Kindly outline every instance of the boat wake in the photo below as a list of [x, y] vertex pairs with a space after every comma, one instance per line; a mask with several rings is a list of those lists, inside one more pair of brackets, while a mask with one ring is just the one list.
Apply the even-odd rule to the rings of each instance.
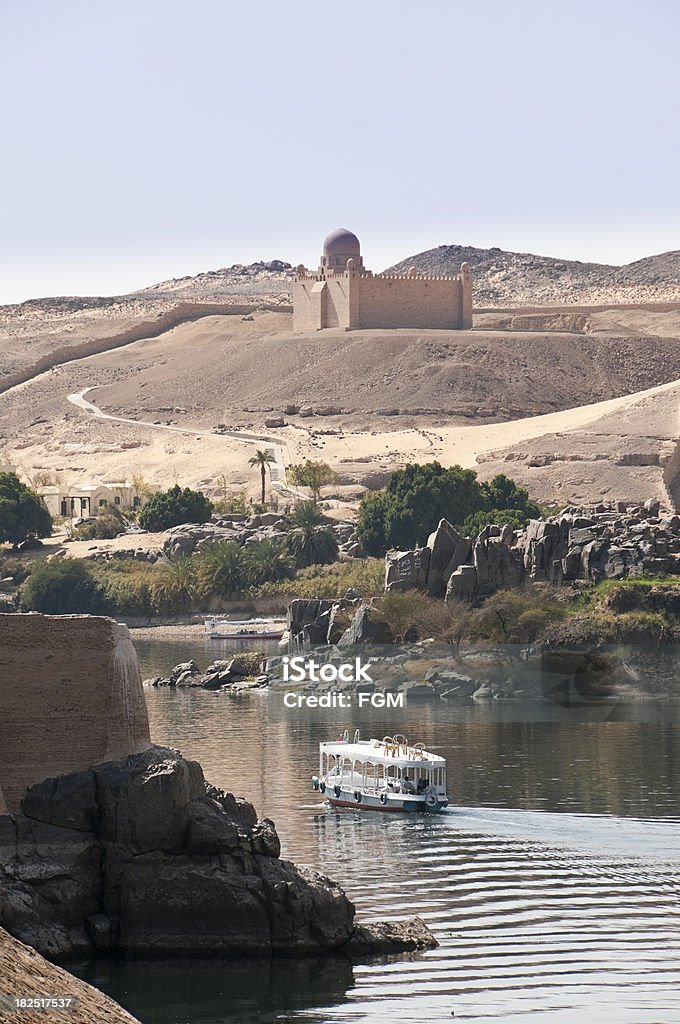
[[450, 807], [445, 814], [446, 824], [453, 829], [488, 836], [506, 837], [553, 847], [569, 848], [616, 857], [652, 859], [666, 863], [680, 863], [680, 818], [625, 818], [608, 815], [579, 814], [563, 812], [485, 808]]

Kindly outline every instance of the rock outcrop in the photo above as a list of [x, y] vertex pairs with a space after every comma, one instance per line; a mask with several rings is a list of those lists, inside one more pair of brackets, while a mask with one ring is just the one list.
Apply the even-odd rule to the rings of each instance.
[[[680, 575], [680, 514], [661, 515], [658, 502], [651, 499], [643, 506], [605, 505], [566, 508], [556, 516], [543, 520], [532, 520], [524, 530], [516, 531], [508, 526], [487, 526], [475, 540], [464, 538], [444, 519], [429, 538], [426, 548], [386, 553], [386, 590], [422, 589], [432, 596], [468, 601], [489, 595], [497, 590], [520, 585], [526, 580], [559, 583], [582, 579], [597, 582], [605, 578], [620, 579], [645, 575]], [[451, 558], [443, 569], [447, 554]]]
[[[18, 812], [26, 788], [50, 775], [87, 769], [95, 763], [143, 751], [150, 746], [148, 719], [137, 660], [127, 627], [101, 616], [49, 616], [34, 614], [0, 614], [0, 793], [4, 793], [5, 809]], [[3, 800], [0, 794], [0, 815], [3, 811]]]
[[200, 766], [169, 749], [153, 747], [144, 752], [35, 785], [25, 794], [20, 815], [0, 817], [0, 925], [54, 960], [106, 951], [136, 956], [298, 952], [338, 949], [354, 935], [354, 908], [337, 884], [314, 872], [301, 871], [279, 858], [280, 845], [272, 822], [258, 821], [253, 806], [206, 784]]

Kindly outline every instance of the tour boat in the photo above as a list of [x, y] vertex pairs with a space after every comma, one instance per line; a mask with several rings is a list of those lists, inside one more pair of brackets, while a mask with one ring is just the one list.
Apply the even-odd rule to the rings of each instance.
[[242, 620], [212, 618], [205, 620], [206, 633], [210, 638], [231, 639], [281, 639], [286, 629], [286, 621], [282, 618], [254, 618]]
[[346, 730], [336, 741], [319, 743], [319, 775], [311, 777], [314, 789], [321, 792], [332, 805], [374, 810], [415, 812], [420, 811], [439, 812], [449, 804], [446, 792], [446, 762], [444, 758], [425, 750], [421, 742], [411, 745], [403, 735], [387, 736], [382, 739], [361, 740], [357, 729], [352, 742], [348, 741], [350, 733]]

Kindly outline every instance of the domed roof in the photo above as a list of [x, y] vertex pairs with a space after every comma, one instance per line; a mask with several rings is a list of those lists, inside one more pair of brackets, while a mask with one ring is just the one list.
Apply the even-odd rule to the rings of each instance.
[[339, 228], [330, 233], [324, 241], [323, 249], [323, 253], [325, 257], [338, 255], [347, 256], [360, 256], [360, 244], [356, 235], [347, 229]]

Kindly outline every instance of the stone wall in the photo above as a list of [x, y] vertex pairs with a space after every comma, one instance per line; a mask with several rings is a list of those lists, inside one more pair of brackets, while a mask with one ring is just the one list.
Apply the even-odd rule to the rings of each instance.
[[49, 776], [87, 769], [94, 764], [141, 751], [150, 746], [148, 719], [137, 660], [127, 627], [104, 617], [0, 614], [0, 814], [18, 811], [25, 789]]
[[376, 276], [359, 278], [351, 282], [358, 291], [358, 318], [355, 326], [362, 329], [388, 329], [411, 328], [434, 329], [457, 329], [462, 327], [462, 287], [460, 278], [438, 278]]
[[468, 329], [472, 327], [472, 281], [470, 269], [463, 267], [460, 276], [442, 277], [364, 274], [349, 270], [345, 273], [328, 275], [306, 273], [297, 277], [293, 285], [294, 330], [305, 332], [327, 328], [354, 329]]

